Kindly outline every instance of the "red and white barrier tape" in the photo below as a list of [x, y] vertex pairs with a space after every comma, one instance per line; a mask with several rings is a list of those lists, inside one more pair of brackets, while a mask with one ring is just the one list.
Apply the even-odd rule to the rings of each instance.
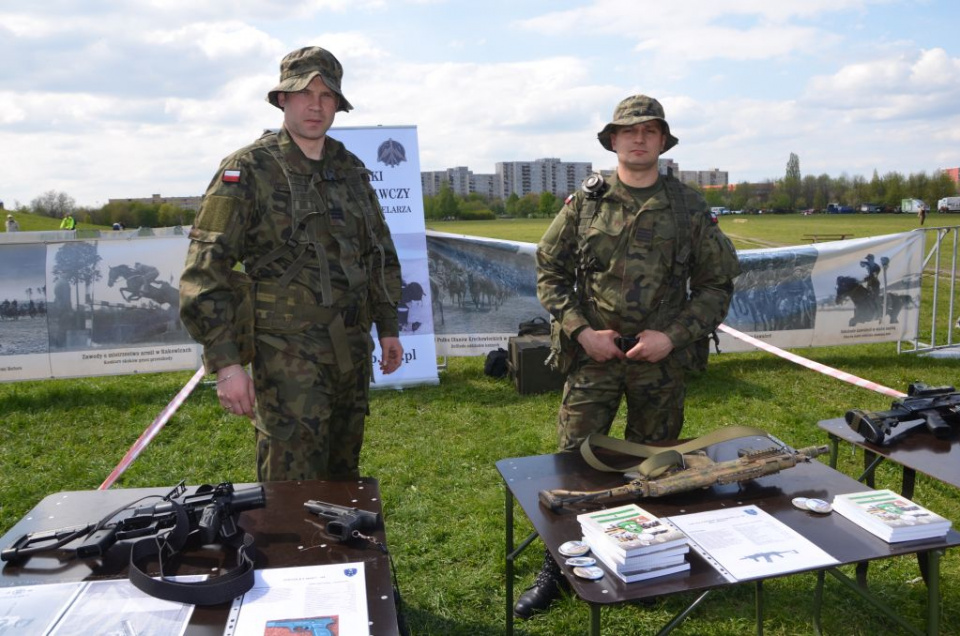
[[775, 346], [757, 339], [749, 335], [720, 323], [718, 330], [749, 344], [800, 365], [848, 383], [886, 395], [890, 397], [899, 398], [908, 397], [906, 394], [873, 382], [833, 368], [786, 351]]
[[130, 448], [119, 464], [114, 469], [103, 483], [99, 486], [98, 490], [105, 490], [111, 487], [114, 483], [137, 457], [142, 451], [159, 432], [195, 388], [205, 374], [205, 370], [202, 366], [170, 402]]

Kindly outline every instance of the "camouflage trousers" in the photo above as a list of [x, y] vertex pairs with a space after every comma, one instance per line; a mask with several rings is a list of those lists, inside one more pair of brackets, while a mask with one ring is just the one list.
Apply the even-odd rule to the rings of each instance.
[[615, 360], [600, 364], [582, 356], [566, 378], [558, 420], [559, 451], [576, 450], [587, 436], [593, 433], [608, 434], [624, 396], [627, 404], [626, 440], [639, 443], [678, 439], [684, 420], [685, 373], [673, 355], [658, 363], [634, 362]]
[[321, 364], [300, 358], [268, 346], [259, 346], [254, 364], [254, 380], [256, 392], [256, 454], [258, 481], [271, 481], [317, 479], [322, 480], [349, 479], [359, 477], [359, 458], [363, 441], [365, 419], [369, 411], [369, 386], [372, 372], [370, 358], [357, 362], [350, 373], [342, 373], [335, 364]]

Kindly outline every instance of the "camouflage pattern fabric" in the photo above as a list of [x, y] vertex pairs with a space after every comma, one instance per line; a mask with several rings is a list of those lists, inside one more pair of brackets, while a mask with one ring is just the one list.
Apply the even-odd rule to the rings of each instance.
[[[588, 201], [586, 192], [578, 191], [569, 198], [538, 244], [538, 298], [546, 310], [560, 323], [560, 328], [575, 342], [576, 333], [588, 326], [596, 330], [613, 329], [623, 335], [635, 335], [648, 328], [666, 333], [674, 345], [674, 353], [658, 364], [629, 361], [593, 362], [581, 351], [567, 379], [559, 420], [561, 448], [577, 445], [589, 432], [608, 431], [623, 393], [628, 399], [628, 440], [640, 442], [676, 438], [682, 425], [684, 396], [684, 370], [675, 358], [680, 350], [711, 333], [726, 315], [739, 265], [734, 247], [715, 222], [700, 194], [683, 185], [683, 199], [690, 218], [689, 244], [679, 240], [675, 212], [671, 207], [663, 177], [643, 204], [614, 176], [597, 201]], [[585, 205], [594, 209], [593, 214], [580, 214]], [[577, 267], [584, 269], [579, 283]]]
[[[352, 431], [333, 430], [330, 419], [345, 413], [367, 413], [367, 391], [341, 389], [369, 383], [372, 365], [370, 327], [374, 322], [380, 337], [400, 335], [397, 311], [401, 284], [399, 260], [375, 193], [365, 178], [367, 173], [361, 161], [334, 139], [327, 136], [321, 161], [308, 160], [283, 128], [275, 137], [283, 158], [293, 173], [310, 176], [311, 212], [295, 219], [293, 194], [282, 168], [266, 146], [273, 132], [226, 158], [207, 190], [190, 236], [191, 241], [180, 285], [180, 316], [190, 335], [204, 346], [204, 361], [208, 373], [242, 361], [238, 339], [245, 326], [237, 324], [233, 266], [241, 261], [252, 280], [255, 314], [255, 345], [254, 374], [257, 397], [255, 424], [261, 436], [269, 438], [270, 459], [258, 458], [258, 462], [273, 466], [306, 464], [330, 471], [331, 460], [304, 459], [344, 446], [354, 456], [362, 439], [362, 417], [337, 423]], [[271, 468], [272, 478], [327, 478], [324, 472], [304, 476], [296, 467], [289, 477]], [[348, 350], [353, 363], [348, 374], [338, 363], [336, 351]], [[327, 444], [329, 449], [301, 447], [304, 427], [317, 444]], [[292, 399], [304, 386], [329, 396]], [[331, 337], [332, 325], [340, 325], [342, 338]], [[335, 375], [337, 391], [326, 388]], [[320, 289], [330, 289], [330, 298], [321, 297]]]

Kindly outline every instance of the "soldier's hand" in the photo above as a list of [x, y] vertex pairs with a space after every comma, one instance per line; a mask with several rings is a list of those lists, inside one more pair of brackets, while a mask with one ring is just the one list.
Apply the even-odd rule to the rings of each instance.
[[608, 330], [597, 331], [588, 327], [577, 333], [577, 339], [579, 343], [590, 358], [598, 362], [605, 362], [612, 359], [622, 359], [625, 357], [623, 352], [617, 346], [614, 339], [620, 335], [616, 331]]
[[379, 365], [381, 372], [386, 375], [396, 371], [400, 366], [403, 360], [403, 347], [398, 337], [385, 337], [380, 338], [381, 354]]
[[232, 414], [252, 418], [254, 414], [255, 394], [253, 381], [241, 365], [235, 364], [217, 370], [217, 379], [216, 383], [218, 399], [223, 407]]
[[644, 330], [638, 335], [638, 344], [627, 353], [627, 358], [634, 360], [640, 360], [653, 363], [659, 362], [667, 357], [673, 350], [673, 344], [669, 337], [663, 332], [652, 330]]

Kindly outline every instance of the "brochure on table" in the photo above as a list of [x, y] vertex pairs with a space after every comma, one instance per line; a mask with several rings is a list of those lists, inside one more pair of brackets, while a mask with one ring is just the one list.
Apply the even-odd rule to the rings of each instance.
[[340, 636], [368, 636], [370, 632], [368, 620], [364, 562], [256, 570], [254, 587], [235, 601], [223, 636], [263, 636], [271, 628], [287, 629], [284, 633], [333, 634]]
[[838, 561], [801, 535], [756, 506], [751, 505], [669, 517], [669, 521], [688, 536], [692, 549], [700, 554], [728, 580], [732, 582], [773, 576], [791, 572], [837, 565]]
[[[93, 633], [91, 626], [96, 626], [96, 634], [149, 634], [153, 636], [181, 636], [185, 631], [194, 609], [194, 605], [160, 600], [140, 591], [127, 579], [108, 580], [0, 588], [0, 634], [15, 634], [19, 636], [86, 636]], [[180, 582], [192, 582], [204, 577], [173, 577]]]

